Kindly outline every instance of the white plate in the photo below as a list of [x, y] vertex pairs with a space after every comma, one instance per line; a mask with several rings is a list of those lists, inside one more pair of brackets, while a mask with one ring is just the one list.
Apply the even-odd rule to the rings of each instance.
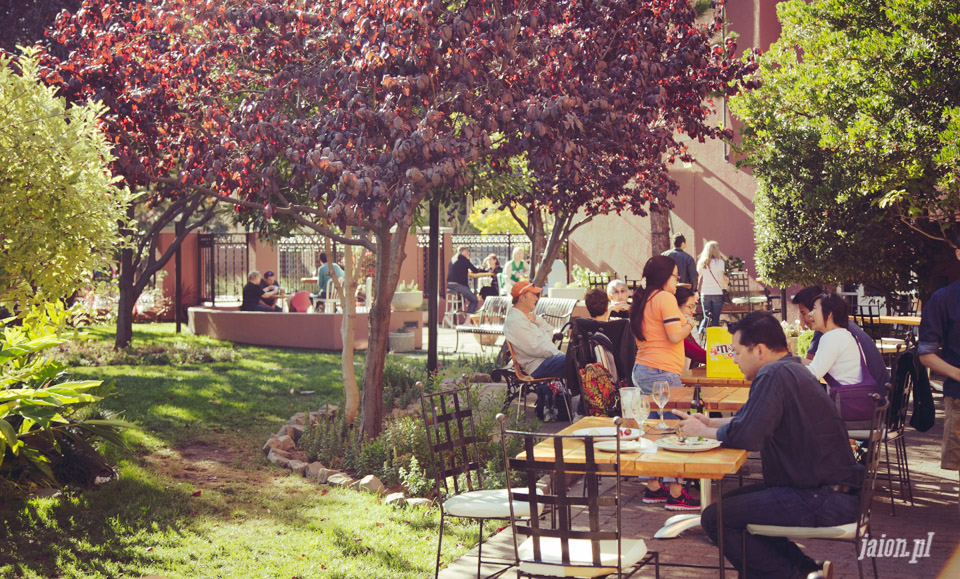
[[661, 438], [656, 441], [657, 446], [665, 450], [681, 452], [698, 452], [710, 450], [721, 446], [721, 442], [714, 439], [706, 439], [698, 440], [697, 437], [687, 437], [683, 444], [676, 435], [672, 435]]
[[[586, 436], [609, 437], [614, 438], [616, 435], [616, 427], [610, 426], [612, 427], [599, 427], [578, 429], [571, 434], [575, 436]], [[621, 440], [636, 440], [641, 436], [638, 428], [623, 428], [620, 430], [629, 430], [629, 434], [625, 434], [621, 431]]]
[[[646, 439], [636, 440], [621, 440], [620, 447], [621, 453], [648, 452], [656, 452], [657, 448], [655, 444], [651, 441]], [[611, 441], [603, 441], [595, 442], [594, 447], [596, 450], [604, 452], [616, 452], [616, 440]]]

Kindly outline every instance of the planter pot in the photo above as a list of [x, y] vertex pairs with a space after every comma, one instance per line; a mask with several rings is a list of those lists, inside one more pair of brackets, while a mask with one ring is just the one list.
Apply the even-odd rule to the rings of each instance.
[[409, 352], [415, 350], [415, 336], [413, 332], [390, 332], [388, 335], [389, 347], [392, 352]]
[[482, 346], [494, 346], [499, 336], [495, 334], [473, 334], [479, 344]]
[[391, 303], [392, 309], [396, 311], [413, 311], [420, 307], [423, 301], [423, 292], [418, 290], [419, 291], [405, 292], [396, 292], [393, 297]]
[[549, 298], [561, 298], [581, 300], [583, 299], [586, 291], [585, 288], [575, 287], [566, 287], [562, 288], [549, 288]]

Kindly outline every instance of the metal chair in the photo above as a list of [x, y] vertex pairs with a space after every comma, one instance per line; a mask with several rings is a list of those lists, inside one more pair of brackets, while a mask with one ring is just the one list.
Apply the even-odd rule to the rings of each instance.
[[[913, 388], [914, 374], [906, 365], [914, 362], [913, 358], [916, 354], [916, 350], [912, 349], [900, 354], [893, 366], [893, 382], [889, 393], [890, 409], [887, 416], [886, 429], [883, 439], [884, 447], [884, 458], [886, 469], [886, 478], [891, 505], [891, 515], [895, 515], [895, 506], [893, 494], [894, 481], [898, 484], [901, 500], [914, 504], [908, 460], [905, 443], [905, 430], [907, 422], [907, 413]], [[866, 440], [869, 435], [869, 431], [849, 431], [850, 437], [858, 441]], [[897, 475], [893, 474], [889, 453], [889, 445], [892, 441], [894, 446]]]
[[[552, 382], [559, 382], [563, 384], [566, 392], [566, 387], [563, 379], [555, 377], [536, 378], [526, 373], [517, 360], [512, 344], [506, 342], [511, 358], [514, 371], [512, 375], [506, 375], [507, 383], [507, 394], [504, 406], [505, 411], [514, 397], [519, 396], [517, 407], [517, 421], [521, 416], [521, 402], [524, 417], [526, 413], [526, 398], [537, 384], [546, 384]], [[563, 399], [567, 408], [568, 418], [572, 420], [573, 415], [569, 406], [567, 396], [563, 395]]]
[[[874, 401], [874, 410], [867, 438], [866, 473], [860, 492], [859, 514], [856, 521], [847, 524], [827, 527], [796, 527], [748, 524], [743, 533], [742, 553], [743, 557], [743, 568], [740, 578], [746, 578], [747, 558], [747, 534], [794, 539], [818, 539], [848, 542], [853, 544], [857, 561], [860, 578], [863, 578], [862, 562], [859, 558], [860, 544], [869, 533], [871, 510], [879, 459], [879, 445], [884, 439], [886, 428], [886, 414], [891, 405], [878, 394], [872, 394]], [[875, 579], [878, 575], [875, 556], [871, 558]]]
[[858, 310], [858, 316], [861, 323], [861, 327], [873, 340], [887, 366], [891, 366], [892, 361], [898, 357], [901, 351], [907, 347], [906, 340], [900, 337], [887, 335], [891, 326], [885, 326], [879, 322], [879, 305], [859, 305]]
[[459, 294], [455, 292], [447, 292], [445, 296], [445, 308], [443, 317], [440, 325], [445, 328], [454, 328], [460, 323], [459, 318], [464, 309], [463, 297]]
[[[598, 463], [595, 459], [597, 437], [534, 433], [505, 430], [505, 415], [498, 414], [507, 482], [511, 498], [511, 523], [518, 576], [579, 577], [615, 576], [619, 578], [631, 576], [642, 567], [652, 562], [659, 579], [659, 553], [648, 551], [643, 539], [624, 539], [622, 529], [622, 498], [619, 459], [620, 440], [619, 431], [615, 438], [617, 460]], [[524, 512], [534, 512], [548, 505], [553, 509], [552, 525], [535, 517], [523, 520], [514, 512], [521, 504], [525, 507]], [[571, 440], [582, 441], [586, 460], [582, 462], [569, 462], [565, 454], [564, 442]], [[585, 496], [569, 492], [566, 482], [570, 476], [584, 476]], [[614, 477], [614, 492], [600, 495], [599, 475]], [[512, 438], [519, 438], [524, 452], [519, 459], [509, 456], [508, 444]], [[538, 444], [552, 450], [553, 460], [537, 459], [533, 451]], [[551, 488], [539, 493], [539, 479], [546, 471], [551, 473]], [[575, 520], [575, 515], [586, 518], [585, 525]], [[520, 535], [528, 536], [521, 545], [517, 542]], [[618, 427], [622, 420], [616, 417], [614, 422]], [[603, 442], [612, 442], [608, 436]]]
[[[526, 505], [516, 505], [512, 510], [507, 489], [484, 490], [482, 482], [482, 467], [470, 398], [470, 386], [461, 384], [458, 388], [431, 394], [425, 393], [422, 383], [418, 382], [422, 410], [435, 480], [435, 489], [440, 505], [440, 524], [435, 573], [438, 577], [445, 517], [477, 519], [479, 524], [478, 559], [477, 574], [480, 578], [482, 562], [483, 522], [489, 519], [508, 520], [512, 514], [518, 517], [530, 516]], [[508, 568], [515, 565], [515, 561], [497, 561], [493, 563]]]

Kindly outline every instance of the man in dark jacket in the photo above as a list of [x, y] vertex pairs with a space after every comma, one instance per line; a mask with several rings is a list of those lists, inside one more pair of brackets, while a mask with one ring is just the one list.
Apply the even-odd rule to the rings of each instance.
[[676, 262], [678, 269], [679, 283], [684, 284], [690, 284], [690, 288], [696, 291], [698, 280], [697, 268], [695, 259], [685, 251], [686, 242], [685, 237], [681, 234], [674, 236], [674, 249], [664, 252], [661, 254], [670, 257]]
[[450, 262], [447, 278], [447, 291], [450, 293], [456, 293], [462, 296], [468, 302], [466, 313], [472, 313], [476, 311], [478, 303], [478, 297], [469, 289], [468, 282], [471, 273], [476, 274], [481, 272], [470, 260], [469, 248], [461, 247], [458, 250], [458, 255]]
[[683, 435], [718, 439], [727, 447], [761, 452], [763, 483], [736, 490], [723, 496], [723, 529], [718, 529], [716, 503], [703, 510], [701, 522], [704, 531], [716, 544], [719, 531], [723, 533], [725, 557], [737, 568], [742, 568], [742, 540], [747, 543], [749, 576], [771, 578], [803, 577], [822, 568], [795, 544], [783, 538], [758, 536], [743, 532], [748, 524], [787, 526], [834, 526], [855, 521], [859, 511], [859, 491], [865, 470], [854, 458], [845, 426], [834, 404], [817, 380], [787, 349], [786, 338], [778, 321], [769, 312], [753, 312], [728, 327], [733, 334], [732, 345], [737, 363], [746, 377], [752, 379], [748, 401], [732, 418], [712, 418], [699, 414], [691, 415], [681, 423]]
[[[944, 424], [941, 463], [941, 468], [947, 470], [960, 471], [960, 280], [935, 292], [923, 307], [918, 342], [918, 352], [921, 363], [931, 370], [945, 376], [943, 386]], [[956, 258], [960, 259], [960, 249], [955, 249]], [[960, 234], [955, 241], [960, 248]]]

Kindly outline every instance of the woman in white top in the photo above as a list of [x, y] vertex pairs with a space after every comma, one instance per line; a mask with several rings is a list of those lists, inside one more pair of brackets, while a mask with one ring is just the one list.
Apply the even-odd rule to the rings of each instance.
[[507, 284], [511, 286], [521, 280], [528, 278], [528, 273], [529, 269], [524, 259], [525, 253], [523, 247], [515, 247], [512, 253], [512, 260], [507, 263], [504, 271], [504, 275], [507, 280]]
[[823, 332], [818, 349], [813, 359], [809, 361], [808, 368], [818, 380], [828, 376], [839, 385], [857, 384], [863, 380], [860, 349], [856, 340], [848, 329], [849, 306], [844, 298], [834, 293], [824, 293], [815, 299], [814, 308], [811, 312], [812, 328], [816, 331]]
[[725, 264], [716, 241], [707, 241], [697, 261], [698, 283], [697, 291], [699, 295], [703, 311], [703, 318], [697, 331], [702, 334], [707, 326], [719, 326], [721, 312], [723, 304], [723, 291], [726, 286]]

